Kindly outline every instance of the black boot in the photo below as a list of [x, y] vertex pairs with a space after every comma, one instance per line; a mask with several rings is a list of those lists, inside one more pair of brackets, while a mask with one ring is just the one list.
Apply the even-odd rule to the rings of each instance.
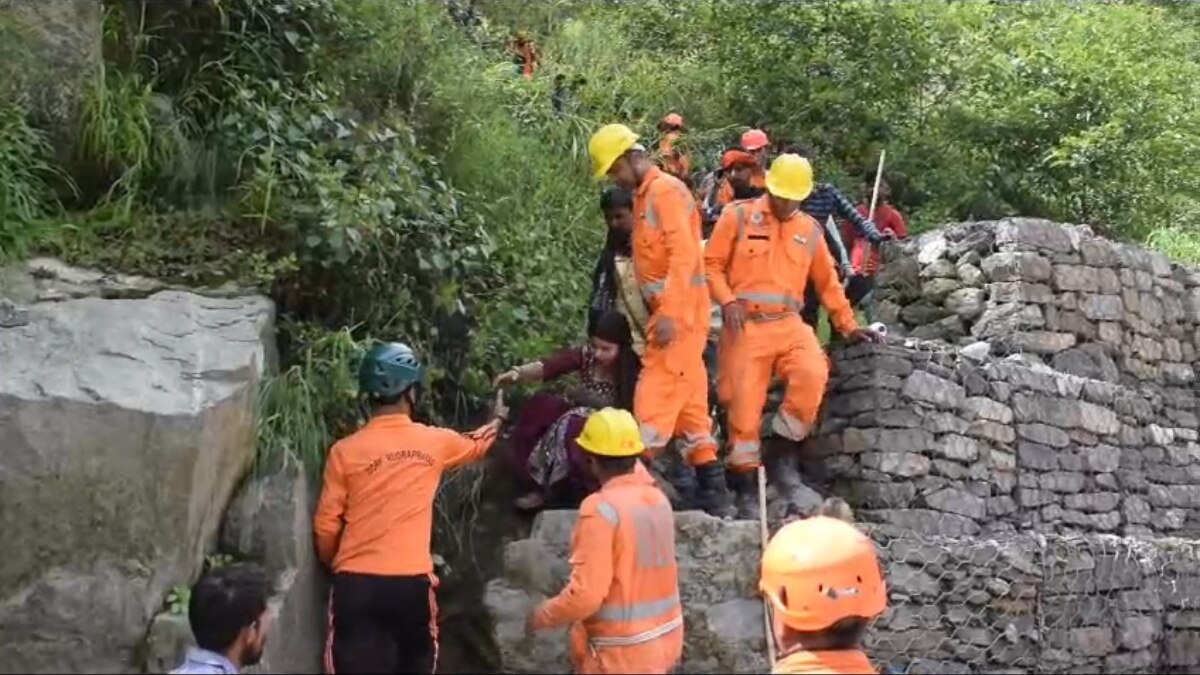
[[723, 464], [717, 460], [694, 468], [698, 484], [697, 505], [711, 515], [722, 518], [733, 518], [736, 514], [736, 509], [732, 503], [726, 482], [725, 472]]
[[735, 502], [738, 519], [758, 521], [760, 509], [759, 510], [757, 470], [738, 473], [731, 475], [735, 496]]

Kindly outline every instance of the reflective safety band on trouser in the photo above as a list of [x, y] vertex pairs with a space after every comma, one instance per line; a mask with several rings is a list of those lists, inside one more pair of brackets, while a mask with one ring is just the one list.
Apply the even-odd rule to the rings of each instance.
[[660, 450], [666, 446], [670, 440], [670, 436], [662, 433], [654, 427], [648, 424], [640, 424], [640, 431], [641, 439], [645, 447], [647, 452], [651, 453]]
[[728, 464], [733, 471], [740, 473], [756, 469], [761, 463], [760, 441], [753, 441], [739, 441], [734, 443], [728, 459]]
[[803, 307], [803, 302], [796, 300], [790, 296], [783, 294], [748, 291], [742, 292], [736, 294], [737, 299], [749, 303], [755, 303], [761, 305], [773, 305], [780, 310], [785, 312], [789, 311], [793, 312], [797, 312]]
[[705, 457], [693, 457], [697, 452], [706, 448], [710, 449], [715, 457], [717, 445], [716, 439], [709, 433], [696, 434], [688, 433], [682, 436], [679, 443], [679, 450], [681, 455], [687, 464], [694, 466], [698, 463], [702, 464], [707, 462]]
[[[641, 289], [644, 296], [649, 297], [657, 296], [665, 290], [666, 284], [666, 279], [650, 282], [641, 285]], [[701, 274], [691, 276], [690, 281], [692, 287], [707, 287], [707, 282], [706, 276]]]
[[777, 434], [789, 440], [796, 442], [804, 440], [811, 431], [812, 424], [804, 422], [782, 410], [779, 410], [772, 421], [772, 430]]
[[593, 637], [589, 638], [589, 643], [593, 648], [631, 646], [642, 644], [662, 637], [682, 628], [684, 621], [681, 615], [654, 628], [629, 636], [613, 636]]

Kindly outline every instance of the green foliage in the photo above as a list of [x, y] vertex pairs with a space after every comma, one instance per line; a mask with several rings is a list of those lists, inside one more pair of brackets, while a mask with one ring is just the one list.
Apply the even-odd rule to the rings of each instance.
[[[683, 113], [690, 127], [683, 140], [698, 168], [711, 168], [721, 150], [751, 124], [816, 147], [819, 175], [856, 197], [880, 150], [886, 149], [896, 200], [918, 229], [949, 220], [1019, 214], [1093, 223], [1108, 234], [1140, 240], [1190, 260], [1199, 254], [1192, 224], [1200, 208], [1200, 111], [1200, 68], [1192, 57], [1200, 40], [1194, 7], [1164, 3], [805, 3], [492, 1], [477, 3], [485, 19], [468, 27], [442, 4], [404, 0], [225, 0], [183, 8], [169, 3], [113, 3], [106, 35], [107, 62], [88, 90], [73, 155], [59, 168], [19, 107], [0, 102], [0, 245], [8, 256], [43, 250], [79, 262], [202, 284], [252, 284], [272, 294], [283, 318], [285, 368], [264, 390], [260, 438], [266, 460], [289, 455], [317, 467], [327, 445], [357, 422], [351, 376], [356, 344], [368, 336], [405, 340], [417, 348], [431, 367], [430, 413], [461, 420], [476, 408], [495, 370], [581, 337], [589, 273], [603, 234], [585, 150], [588, 133], [602, 122], [625, 120], [654, 145], [656, 121], [668, 110]], [[533, 32], [544, 59], [538, 78], [517, 78], [505, 45], [518, 28]], [[56, 217], [53, 172], [60, 169], [81, 186], [67, 218]], [[581, 81], [561, 117], [549, 107], [555, 75]]]
[[27, 123], [24, 109], [16, 105], [0, 105], [0, 262], [24, 256], [39, 243], [40, 220], [57, 206], [49, 181], [56, 173], [51, 161], [52, 151], [42, 132], [33, 128]]
[[174, 585], [168, 593], [166, 600], [166, 609], [170, 614], [178, 616], [186, 616], [188, 612], [188, 608], [190, 600], [190, 587], [186, 585]]

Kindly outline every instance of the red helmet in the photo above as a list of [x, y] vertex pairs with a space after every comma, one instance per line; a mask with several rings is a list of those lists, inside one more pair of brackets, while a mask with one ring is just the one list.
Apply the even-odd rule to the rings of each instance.
[[673, 127], [684, 127], [684, 122], [682, 116], [676, 113], [669, 113], [662, 120], [663, 124]]
[[735, 149], [726, 151], [722, 156], [721, 161], [721, 170], [728, 170], [740, 165], [745, 166], [753, 166], [757, 164], [756, 158], [747, 152]]
[[751, 129], [743, 134], [741, 138], [741, 144], [744, 150], [751, 152], [767, 147], [769, 144], [769, 140], [765, 132], [759, 129]]

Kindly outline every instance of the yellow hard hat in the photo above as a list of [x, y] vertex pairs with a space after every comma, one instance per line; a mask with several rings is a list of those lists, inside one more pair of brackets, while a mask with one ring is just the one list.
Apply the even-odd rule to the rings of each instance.
[[610, 407], [592, 413], [588, 418], [576, 442], [584, 450], [595, 455], [607, 457], [632, 457], [641, 454], [644, 449], [638, 424], [630, 412]]
[[782, 154], [773, 161], [766, 178], [766, 187], [769, 193], [779, 198], [802, 202], [813, 190], [813, 174], [811, 166], [807, 160], [795, 154]]
[[639, 136], [623, 124], [610, 124], [601, 128], [592, 135], [589, 141], [588, 150], [593, 163], [594, 177], [598, 180], [606, 175], [618, 158], [631, 149], [637, 143]]

